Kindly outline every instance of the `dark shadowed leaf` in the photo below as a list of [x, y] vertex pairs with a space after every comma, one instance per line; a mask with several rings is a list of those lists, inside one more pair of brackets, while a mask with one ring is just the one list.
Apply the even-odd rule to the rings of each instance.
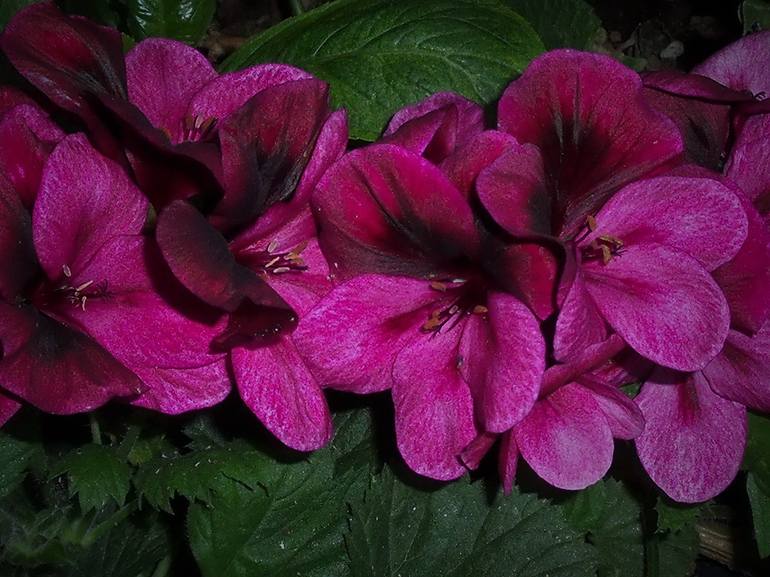
[[132, 472], [123, 455], [114, 447], [93, 444], [89, 444], [69, 452], [53, 467], [52, 476], [66, 475], [68, 480], [70, 496], [78, 495], [81, 511], [85, 513], [93, 509], [99, 509], [107, 505], [112, 498], [118, 505], [123, 505], [129, 490]]
[[594, 12], [590, 5], [583, 0], [506, 0], [507, 4], [527, 20], [537, 32], [547, 49], [566, 47], [581, 49], [589, 49], [602, 23]]
[[211, 22], [216, 9], [216, 0], [126, 0], [128, 27], [129, 32], [135, 39], [143, 39], [149, 37], [167, 37], [193, 44], [197, 42], [202, 38]]

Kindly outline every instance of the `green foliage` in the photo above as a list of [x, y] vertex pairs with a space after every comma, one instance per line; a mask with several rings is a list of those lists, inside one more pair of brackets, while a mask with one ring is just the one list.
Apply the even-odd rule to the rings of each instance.
[[40, 445], [15, 438], [0, 431], [0, 497], [4, 497], [18, 486], [22, 481], [28, 469], [34, 461], [44, 458]]
[[747, 482], [747, 488], [751, 506], [754, 526], [754, 531], [760, 557], [770, 557], [770, 494], [765, 487], [760, 485], [757, 481], [754, 475], [749, 474]]
[[581, 49], [587, 49], [591, 47], [601, 26], [601, 22], [596, 15], [590, 5], [583, 0], [506, 0], [508, 5], [526, 19], [538, 33], [547, 49], [566, 47]]
[[498, 0], [424, 0], [417, 2], [378, 0], [339, 0], [295, 18], [289, 19], [257, 36], [230, 57], [222, 67], [226, 70], [234, 70], [265, 62], [284, 62], [304, 68], [331, 84], [335, 106], [345, 106], [349, 113], [352, 139], [373, 140], [380, 134], [390, 116], [401, 107], [438, 91], [453, 90], [483, 104], [491, 104], [503, 89], [543, 48], [541, 41], [528, 23]]
[[38, 0], [2, 0], [0, 3], [0, 32], [14, 15], [16, 12]]
[[625, 486], [616, 480], [608, 479], [575, 494], [565, 504], [568, 521], [575, 529], [587, 533], [589, 542], [596, 548], [599, 558], [599, 569], [597, 573], [598, 577], [631, 577], [644, 575], [644, 548], [641, 505]]
[[69, 491], [71, 496], [78, 495], [81, 511], [85, 512], [105, 507], [112, 498], [118, 505], [123, 505], [130, 488], [132, 472], [124, 456], [115, 448], [102, 445], [89, 444], [70, 452], [62, 458], [53, 471], [53, 476], [66, 475], [69, 482]]
[[770, 30], [770, 2], [767, 0], [745, 0], [742, 4], [740, 10], [741, 22], [742, 20], [744, 33], [748, 33], [763, 30]]
[[125, 0], [127, 15], [127, 27], [130, 34], [137, 40], [149, 37], [167, 37], [193, 44], [201, 40], [212, 21], [216, 8], [216, 0]]
[[770, 417], [749, 413], [749, 431], [747, 444], [744, 456], [743, 468], [753, 474], [756, 482], [760, 484], [765, 492], [770, 494]]
[[353, 502], [350, 530], [346, 538], [353, 577], [417, 577], [427, 575], [454, 577], [477, 575], [489, 577], [518, 577], [542, 575], [577, 577], [594, 575], [596, 568], [595, 556], [582, 534], [569, 528], [560, 509], [534, 497], [515, 492], [507, 497], [499, 495], [493, 498], [483, 483], [469, 483], [465, 478], [433, 490], [424, 490], [403, 482], [387, 468], [375, 478], [362, 501]]

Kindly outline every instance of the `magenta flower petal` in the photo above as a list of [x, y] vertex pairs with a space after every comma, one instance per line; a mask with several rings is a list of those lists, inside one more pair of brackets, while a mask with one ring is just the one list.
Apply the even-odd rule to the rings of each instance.
[[577, 358], [588, 348], [604, 341], [608, 336], [607, 324], [587, 290], [585, 281], [582, 273], [578, 268], [557, 318], [553, 343], [555, 359], [563, 362]]
[[524, 242], [518, 243], [506, 243], [502, 241], [498, 244], [492, 244], [487, 250], [495, 253], [496, 261], [490, 272], [502, 288], [517, 297], [529, 307], [540, 320], [550, 316], [555, 307], [555, 295], [561, 268], [559, 260], [552, 248], [540, 244]]
[[225, 224], [234, 227], [249, 222], [273, 205], [290, 199], [313, 152], [313, 148], [321, 130], [330, 114], [328, 85], [319, 80], [309, 79], [289, 82], [264, 89], [253, 97], [237, 112], [228, 117], [222, 124], [219, 131], [222, 148], [222, 163], [225, 194], [215, 210], [216, 223], [221, 229]]
[[120, 167], [94, 150], [83, 135], [73, 135], [65, 138], [53, 151], [43, 174], [40, 188], [33, 214], [33, 233], [36, 251], [41, 265], [51, 280], [60, 279], [65, 269], [77, 271], [86, 265], [103, 244], [115, 236], [140, 233], [146, 219], [148, 207], [147, 201]]
[[184, 201], [175, 201], [160, 214], [156, 231], [156, 237], [165, 259], [174, 274], [186, 288], [206, 303], [230, 312], [235, 311], [246, 297], [256, 304], [281, 309], [288, 309], [286, 303], [260, 278], [251, 271], [237, 263], [221, 234], [209, 225], [203, 216], [193, 207]]
[[593, 345], [589, 345], [578, 351], [565, 363], [552, 365], [544, 372], [541, 390], [541, 396], [546, 395], [571, 382], [575, 382], [581, 377], [604, 366], [625, 348], [625, 342], [617, 335], [613, 334], [603, 341]]
[[27, 105], [36, 106], [35, 102], [23, 92], [10, 86], [0, 86], [0, 121], [4, 115], [17, 106], [22, 105]]
[[301, 319], [292, 337], [312, 372], [323, 386], [360, 393], [368, 393], [387, 389], [392, 386], [391, 366], [396, 355], [411, 340], [424, 340], [429, 337], [419, 331], [429, 314], [428, 307], [437, 300], [437, 292], [431, 289], [427, 282], [403, 277], [391, 277], [376, 275], [361, 275], [339, 285], [321, 301], [317, 307]]
[[514, 431], [512, 430], [502, 436], [499, 452], [498, 468], [503, 490], [506, 495], [511, 493], [515, 480], [519, 455], [519, 451]]
[[15, 415], [21, 407], [20, 403], [0, 392], [0, 428]]
[[602, 234], [620, 239], [626, 245], [649, 243], [664, 245], [686, 253], [696, 259], [708, 270], [712, 270], [733, 258], [745, 241], [748, 227], [747, 218], [740, 199], [734, 192], [718, 181], [708, 178], [660, 177], [633, 183], [623, 188], [609, 200], [596, 216], [597, 228], [582, 241], [580, 245], [585, 245]]
[[375, 272], [387, 274], [405, 274], [416, 276], [439, 272], [455, 260], [478, 251], [479, 242], [472, 212], [466, 200], [437, 167], [413, 153], [393, 145], [374, 145], [350, 152], [329, 170], [319, 184], [314, 201], [314, 209], [323, 219], [320, 235], [321, 245], [336, 274], [349, 275], [358, 272]]
[[323, 447], [331, 438], [333, 429], [329, 411], [323, 392], [301, 358], [291, 338], [285, 336], [273, 344], [252, 349], [237, 347], [231, 353], [234, 376], [242, 399], [260, 420], [281, 442], [296, 450], [309, 451]]
[[759, 411], [770, 412], [770, 326], [766, 325], [755, 336], [749, 337], [736, 331], [731, 331], [728, 336], [723, 351], [703, 369], [703, 373], [714, 392], [723, 397]]
[[143, 386], [139, 379], [112, 356], [87, 336], [48, 318], [29, 307], [21, 309], [0, 302], [0, 341], [3, 345], [4, 355], [0, 363], [0, 380], [6, 390], [44, 411], [57, 414], [70, 414], [95, 409], [114, 397], [134, 397], [142, 391]]
[[145, 389], [131, 404], [167, 414], [177, 414], [213, 406], [224, 400], [231, 390], [231, 382], [223, 361], [219, 360], [208, 365], [180, 369], [148, 366], [139, 366], [132, 368], [145, 385]]
[[477, 135], [442, 163], [441, 168], [448, 177], [466, 197], [470, 197], [477, 178], [481, 171], [492, 164], [496, 159], [509, 150], [521, 147], [514, 138], [506, 133], [492, 130], [488, 130]]
[[546, 53], [533, 61], [519, 79], [510, 84], [501, 98], [498, 112], [500, 129], [513, 135], [519, 142], [535, 144], [542, 150], [546, 173], [551, 179], [562, 222], [551, 223], [555, 231], [574, 232], [583, 225], [586, 214], [595, 213], [613, 191], [630, 182], [664, 168], [679, 157], [683, 149], [682, 139], [676, 127], [668, 118], [649, 107], [642, 98], [642, 85], [638, 75], [610, 57], [568, 50], [555, 50]]
[[731, 89], [738, 91], [747, 91], [754, 95], [762, 93], [770, 94], [770, 82], [767, 78], [767, 68], [770, 63], [770, 31], [765, 31], [746, 36], [722, 49], [694, 68], [693, 73], [708, 77]]
[[700, 502], [710, 499], [724, 490], [736, 475], [743, 455], [747, 432], [746, 411], [742, 405], [721, 398], [712, 391], [699, 372], [689, 376], [658, 370], [644, 386], [636, 399], [646, 421], [645, 431], [636, 439], [636, 447], [643, 466], [655, 483], [670, 497], [680, 502]]
[[498, 438], [497, 434], [483, 432], [478, 434], [470, 444], [465, 447], [459, 457], [462, 462], [468, 469], [473, 470], [477, 469], [481, 461]]
[[399, 145], [438, 164], [467, 143], [484, 129], [483, 109], [477, 104], [457, 94], [449, 92], [440, 92], [422, 101], [399, 110], [392, 118], [381, 139], [380, 143]]
[[488, 315], [471, 315], [465, 320], [460, 345], [459, 353], [462, 360], [459, 368], [473, 395], [476, 409], [475, 414], [481, 427], [488, 432], [498, 433], [506, 431], [526, 416], [537, 398], [545, 365], [545, 343], [537, 320], [527, 307], [512, 296], [499, 292], [491, 292], [487, 300]]
[[3, 145], [0, 149], [0, 171], [10, 182], [20, 197], [25, 207], [31, 209], [37, 194], [44, 165], [54, 145], [64, 137], [64, 133], [48, 117], [41, 109], [34, 105], [18, 105], [0, 118], [0, 141]]
[[509, 151], [502, 155], [479, 175], [476, 183], [479, 197], [484, 206], [498, 224], [512, 234], [522, 236], [550, 236], [552, 231], [551, 220], [552, 210], [548, 184], [540, 151], [535, 145], [509, 145]]
[[408, 343], [398, 354], [393, 367], [393, 396], [397, 442], [400, 453], [411, 469], [421, 475], [440, 480], [456, 479], [466, 472], [459, 458], [462, 451], [477, 436], [473, 415], [473, 400], [468, 386], [462, 378], [457, 365], [457, 357], [459, 350], [459, 330], [438, 331], [431, 336], [425, 335]]
[[725, 169], [726, 175], [737, 184], [755, 204], [762, 214], [767, 214], [770, 210], [770, 114], [765, 114], [747, 119], [733, 147]]
[[723, 290], [730, 308], [733, 328], [751, 333], [758, 332], [770, 314], [770, 231], [761, 216], [745, 198], [742, 204], [748, 219], [748, 232], [746, 240], [739, 251], [732, 260], [722, 266], [714, 272], [714, 278]]
[[721, 350], [729, 328], [729, 309], [723, 293], [711, 276], [691, 257], [668, 248], [651, 244], [629, 246], [621, 257], [612, 259], [607, 265], [593, 263], [583, 267], [587, 290], [599, 310], [615, 331], [636, 351], [659, 364], [679, 370], [690, 371], [701, 369]]
[[191, 117], [197, 117], [205, 119], [223, 119], [239, 109], [253, 96], [265, 89], [292, 81], [312, 79], [312, 75], [300, 69], [282, 64], [264, 64], [217, 76], [205, 85], [194, 97], [190, 102], [188, 112]]
[[612, 433], [606, 418], [590, 392], [576, 383], [562, 387], [537, 403], [531, 412], [515, 429], [516, 441], [523, 457], [536, 473], [550, 484], [563, 489], [582, 489], [598, 481], [609, 470], [614, 449]]
[[0, 173], [0, 252], [3, 256], [3, 264], [0, 268], [0, 299], [10, 302], [15, 302], [16, 298], [37, 273], [38, 267], [32, 239], [32, 224], [30, 215], [21, 203], [21, 199]]
[[584, 377], [580, 379], [580, 383], [592, 393], [595, 401], [601, 409], [608, 421], [613, 437], [628, 440], [638, 437], [644, 429], [645, 423], [643, 415], [637, 404], [617, 387], [602, 383], [595, 379]]
[[129, 51], [125, 59], [129, 100], [140, 109], [153, 125], [165, 131], [172, 142], [177, 143], [186, 140], [184, 121], [188, 113], [188, 107], [195, 95], [210, 81], [217, 77], [217, 73], [201, 52], [183, 43], [167, 39], [153, 38], [142, 41]]
[[6, 27], [0, 40], [0, 45], [8, 58], [19, 72], [58, 106], [83, 118], [89, 126], [97, 118], [88, 96], [105, 94], [125, 98], [125, 70], [121, 34], [115, 29], [98, 26], [83, 18], [66, 16], [51, 2], [39, 2], [19, 11]]

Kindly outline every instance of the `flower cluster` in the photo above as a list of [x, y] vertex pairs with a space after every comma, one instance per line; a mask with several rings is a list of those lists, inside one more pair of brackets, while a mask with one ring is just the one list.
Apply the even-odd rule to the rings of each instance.
[[[763, 97], [770, 88], [770, 32], [752, 35], [719, 53], [689, 74], [656, 73], [643, 77], [605, 56], [564, 49], [543, 54], [504, 91], [497, 108], [497, 127], [489, 130], [482, 107], [454, 93], [439, 93], [397, 112], [378, 142], [348, 151], [345, 111], [331, 109], [327, 84], [296, 68], [273, 63], [219, 76], [199, 52], [170, 40], [146, 40], [123, 56], [120, 35], [39, 2], [17, 14], [0, 41], [7, 58], [36, 89], [39, 103], [12, 89], [0, 91], [0, 351], [0, 422], [26, 402], [53, 413], [88, 411], [114, 398], [169, 414], [218, 404], [234, 386], [258, 419], [287, 446], [308, 452], [329, 442], [333, 430], [323, 388], [363, 394], [391, 390], [398, 448], [413, 471], [438, 480], [458, 478], [496, 446], [504, 487], [511, 489], [520, 456], [541, 477], [558, 488], [581, 489], [599, 480], [611, 465], [615, 439], [634, 440], [643, 467], [666, 493], [680, 501], [704, 501], [724, 489], [737, 473], [746, 439], [746, 409], [770, 411], [770, 243], [770, 109]], [[63, 119], [83, 132], [68, 134], [51, 118]], [[628, 383], [644, 383], [634, 399], [620, 387]]]

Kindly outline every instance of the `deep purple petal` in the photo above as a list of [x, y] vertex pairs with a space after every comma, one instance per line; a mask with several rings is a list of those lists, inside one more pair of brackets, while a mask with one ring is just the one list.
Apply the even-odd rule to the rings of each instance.
[[643, 466], [655, 483], [674, 500], [688, 503], [705, 501], [722, 492], [735, 477], [741, 462], [747, 434], [746, 409], [738, 404], [724, 399], [713, 393], [699, 372], [689, 376], [676, 374], [661, 369], [657, 371], [643, 387], [636, 399], [646, 421], [645, 431], [636, 439], [636, 447]]
[[4, 426], [18, 411], [22, 405], [15, 400], [0, 392], [0, 427]]
[[697, 260], [708, 270], [712, 270], [733, 258], [745, 241], [748, 227], [747, 218], [739, 196], [722, 183], [710, 178], [658, 177], [633, 183], [623, 188], [610, 199], [596, 216], [597, 229], [580, 242], [585, 246], [601, 235], [610, 236], [621, 240], [626, 245], [649, 243], [667, 246], [688, 254]]
[[703, 369], [703, 373], [714, 392], [725, 398], [762, 412], [770, 412], [770, 326], [766, 325], [753, 338], [732, 330], [727, 338], [724, 350]]
[[0, 267], [0, 299], [10, 302], [14, 302], [16, 298], [31, 280], [38, 270], [32, 237], [32, 223], [31, 216], [22, 204], [20, 198], [12, 187], [0, 173], [0, 253], [3, 263]]
[[283, 337], [272, 345], [250, 349], [238, 347], [231, 352], [234, 376], [242, 399], [260, 420], [281, 442], [296, 450], [309, 451], [322, 447], [331, 439], [333, 427], [329, 410], [322, 390], [302, 360], [290, 337]]
[[86, 265], [103, 244], [115, 236], [140, 233], [146, 219], [148, 206], [144, 197], [120, 167], [94, 150], [83, 135], [71, 135], [62, 140], [53, 151], [45, 168], [33, 214], [33, 233], [36, 251], [42, 266], [51, 281], [62, 278], [65, 267], [76, 273]]
[[441, 293], [431, 289], [428, 282], [401, 277], [391, 277], [376, 275], [363, 275], [339, 285], [312, 311], [301, 319], [292, 337], [311, 370], [322, 386], [361, 393], [366, 393], [389, 389], [392, 385], [391, 370], [395, 356], [408, 341], [427, 340], [429, 336], [421, 332], [420, 328], [430, 316], [432, 305], [440, 299]]
[[683, 148], [681, 136], [673, 123], [663, 115], [650, 108], [643, 100], [641, 81], [636, 73], [607, 56], [567, 50], [554, 50], [535, 59], [520, 78], [508, 86], [499, 103], [499, 128], [513, 135], [520, 142], [538, 145], [543, 154], [545, 172], [551, 181], [556, 219], [551, 222], [554, 229], [570, 236], [583, 224], [587, 214], [595, 213], [614, 190], [643, 176], [654, 174], [679, 156]]
[[442, 163], [441, 168], [455, 185], [466, 197], [470, 197], [475, 185], [476, 180], [481, 171], [492, 164], [496, 159], [509, 150], [520, 146], [514, 138], [506, 133], [492, 130], [488, 130], [477, 135]]
[[460, 330], [441, 331], [410, 342], [398, 353], [393, 368], [393, 400], [395, 408], [396, 439], [400, 453], [410, 468], [419, 474], [439, 480], [450, 480], [461, 476], [466, 472], [459, 458], [462, 451], [477, 436], [473, 415], [473, 400], [470, 392], [458, 369], [458, 359]]
[[22, 105], [27, 105], [36, 106], [35, 102], [23, 92], [11, 86], [0, 86], [0, 120], [10, 111], [17, 106]]
[[645, 423], [642, 412], [633, 400], [616, 387], [602, 383], [594, 379], [584, 377], [579, 379], [580, 383], [592, 393], [594, 399], [601, 409], [608, 421], [613, 437], [628, 440], [634, 439], [642, 433]]
[[485, 249], [485, 255], [493, 255], [487, 269], [501, 288], [517, 297], [529, 307], [539, 319], [545, 319], [551, 315], [555, 307], [556, 288], [561, 271], [558, 255], [551, 246], [533, 242], [508, 242], [501, 240], [488, 243]]
[[733, 147], [725, 169], [726, 175], [739, 186], [754, 203], [760, 212], [765, 216], [770, 210], [770, 114], [749, 118], [745, 123]]
[[3, 345], [4, 355], [0, 363], [0, 380], [6, 390], [44, 411], [59, 414], [67, 414], [93, 410], [115, 397], [137, 396], [144, 388], [138, 378], [101, 347], [84, 334], [69, 328], [29, 308], [20, 309], [0, 302], [0, 341]]
[[746, 36], [729, 45], [711, 56], [693, 69], [693, 73], [708, 77], [736, 91], [749, 91], [753, 96], [761, 93], [770, 94], [770, 82], [767, 78], [767, 69], [770, 64], [770, 31], [765, 31]]
[[557, 318], [553, 344], [555, 359], [562, 361], [567, 361], [577, 358], [589, 347], [599, 344], [607, 338], [608, 332], [605, 320], [587, 290], [582, 271], [578, 268]]
[[172, 142], [177, 143], [188, 139], [185, 133], [185, 119], [188, 114], [188, 107], [194, 96], [210, 81], [217, 77], [217, 73], [201, 52], [181, 42], [168, 39], [153, 38], [142, 41], [130, 50], [125, 59], [129, 100], [140, 109], [155, 127], [162, 129], [168, 134]]
[[465, 319], [460, 346], [460, 370], [473, 395], [477, 420], [485, 431], [498, 433], [506, 431], [526, 416], [534, 404], [539, 392], [545, 364], [545, 343], [537, 320], [527, 307], [515, 298], [505, 293], [491, 292], [487, 300], [488, 313], [483, 315], [473, 314]]
[[662, 365], [685, 371], [697, 370], [703, 367], [721, 350], [729, 328], [729, 309], [723, 293], [711, 276], [693, 259], [687, 255], [662, 246], [649, 244], [629, 246], [622, 255], [616, 256], [605, 265], [595, 262], [582, 264], [586, 288], [600, 312], [616, 332], [638, 353]]
[[532, 411], [515, 429], [516, 441], [523, 457], [539, 476], [554, 486], [564, 489], [582, 489], [598, 481], [607, 471], [611, 463], [614, 447], [612, 432], [602, 411], [590, 392], [575, 382], [559, 389], [536, 404]]
[[451, 274], [456, 261], [477, 252], [479, 244], [473, 214], [466, 200], [437, 167], [413, 153], [392, 145], [373, 145], [348, 153], [328, 171], [319, 184], [314, 199], [314, 208], [320, 223], [320, 243], [335, 272], [344, 276], [360, 272], [374, 272], [420, 276], [441, 272]]
[[504, 493], [507, 495], [512, 492], [513, 486], [515, 480], [519, 455], [519, 451], [514, 431], [513, 429], [502, 436], [499, 452], [498, 463], [499, 474]]

